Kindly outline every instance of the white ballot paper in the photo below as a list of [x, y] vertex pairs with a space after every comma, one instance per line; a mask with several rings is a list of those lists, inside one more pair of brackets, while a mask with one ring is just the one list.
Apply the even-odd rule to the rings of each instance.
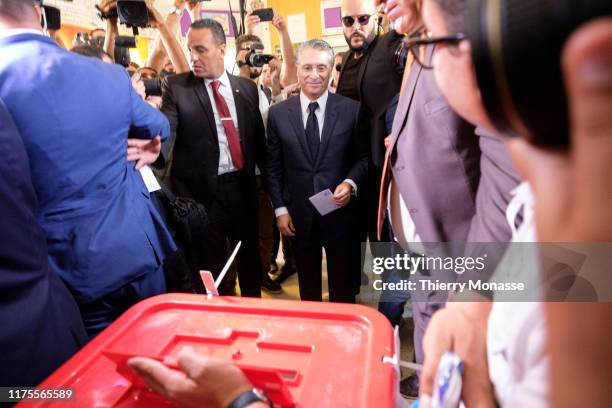
[[333, 199], [333, 194], [329, 188], [310, 197], [309, 199], [318, 212], [323, 216], [341, 207], [341, 206], [336, 204]]
[[153, 172], [149, 166], [146, 165], [140, 169], [140, 172], [144, 182], [149, 192], [149, 193], [162, 189], [158, 182]]

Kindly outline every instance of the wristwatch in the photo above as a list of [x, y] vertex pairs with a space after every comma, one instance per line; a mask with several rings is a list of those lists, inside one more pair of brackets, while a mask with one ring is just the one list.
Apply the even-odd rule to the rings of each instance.
[[273, 406], [271, 401], [265, 392], [261, 389], [257, 388], [252, 389], [241, 394], [229, 404], [228, 408], [245, 408], [252, 404], [256, 402], [261, 402], [266, 403], [269, 407]]

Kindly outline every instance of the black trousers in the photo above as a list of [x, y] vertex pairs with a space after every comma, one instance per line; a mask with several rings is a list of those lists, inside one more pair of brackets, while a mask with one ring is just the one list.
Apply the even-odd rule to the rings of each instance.
[[313, 223], [312, 231], [309, 237], [297, 236], [293, 238], [295, 262], [297, 269], [301, 300], [322, 301], [322, 247], [326, 253], [329, 296], [330, 302], [355, 303], [354, 283], [360, 273], [359, 266], [360, 259], [359, 255], [360, 245], [357, 237], [353, 234], [347, 234], [338, 239], [328, 240], [321, 236], [320, 225], [320, 215], [315, 215]]
[[[258, 240], [258, 216], [255, 196], [251, 196], [245, 176], [238, 171], [230, 178], [220, 177], [216, 195], [212, 203], [207, 209], [210, 221], [203, 238], [191, 246], [190, 251], [200, 270], [210, 270], [216, 279], [219, 275], [228, 258], [228, 247], [233, 248], [241, 241], [241, 248], [236, 259], [239, 284], [242, 296], [255, 297], [260, 297], [262, 277]], [[234, 281], [228, 274], [218, 289], [221, 295], [232, 295], [234, 291]]]

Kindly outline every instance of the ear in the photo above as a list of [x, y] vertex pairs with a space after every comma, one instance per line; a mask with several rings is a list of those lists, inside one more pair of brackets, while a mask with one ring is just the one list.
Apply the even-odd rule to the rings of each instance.
[[221, 44], [220, 46], [219, 44], [219, 49], [222, 55], [225, 57], [227, 49], [227, 45], [225, 44]]
[[34, 7], [36, 14], [38, 22], [40, 22], [42, 18], [42, 9], [40, 5], [36, 4]]

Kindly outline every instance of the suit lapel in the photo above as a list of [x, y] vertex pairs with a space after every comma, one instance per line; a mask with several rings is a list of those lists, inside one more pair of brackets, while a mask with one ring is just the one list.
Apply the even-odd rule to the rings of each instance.
[[289, 103], [288, 112], [289, 110], [289, 119], [294, 129], [296, 136], [301, 147], [308, 162], [312, 165], [314, 161], [311, 156], [310, 151], [307, 144], [306, 137], [301, 109], [300, 100], [300, 96], [296, 96], [287, 101], [291, 103]]
[[214, 139], [218, 146], [218, 137], [216, 124], [212, 107], [210, 99], [208, 93], [206, 89], [205, 81], [202, 79], [197, 77], [193, 75], [194, 91], [203, 109]]
[[423, 68], [418, 62], [414, 61], [410, 71], [406, 88], [403, 93], [407, 96], [401, 95], [400, 97], [397, 109], [393, 126], [393, 137], [391, 141], [390, 150], [392, 152], [394, 151], [397, 141], [407, 122], [409, 108], [410, 108], [416, 87], [417, 81], [421, 73]]
[[321, 143], [320, 147], [314, 168], [317, 169], [328, 148], [338, 116], [338, 107], [336, 104], [336, 95], [328, 92], [328, 99], [327, 101], [323, 128], [321, 136]]
[[379, 36], [376, 36], [372, 43], [370, 44], [368, 48], [362, 56], [363, 60], [361, 63], [357, 83], [359, 84], [358, 89], [358, 93], [361, 101], [363, 99], [361, 93], [363, 80], [371, 55], [374, 51], [376, 44], [379, 39]]
[[247, 132], [247, 124], [246, 120], [249, 114], [247, 101], [243, 97], [238, 85], [238, 81], [231, 75], [228, 74], [233, 95], [236, 109], [239, 132], [240, 141], [244, 152], [245, 145], [244, 147], [245, 136]]

